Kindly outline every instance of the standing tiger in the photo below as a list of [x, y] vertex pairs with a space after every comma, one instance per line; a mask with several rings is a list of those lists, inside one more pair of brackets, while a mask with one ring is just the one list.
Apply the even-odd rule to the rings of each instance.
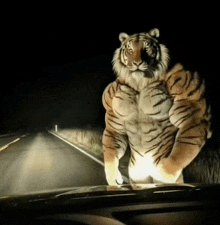
[[115, 51], [113, 59], [113, 68], [117, 76], [116, 80], [108, 85], [104, 91], [103, 96], [103, 104], [106, 110], [106, 114], [105, 118], [106, 126], [103, 135], [103, 146], [106, 178], [109, 185], [118, 185], [124, 183], [119, 168], [119, 160], [125, 153], [128, 144], [131, 150], [128, 170], [130, 183], [180, 183], [184, 182], [182, 172], [185, 167], [190, 164], [200, 151], [207, 139], [211, 137], [210, 124], [210, 110], [207, 106], [204, 96], [204, 82], [200, 80], [198, 74], [186, 71], [181, 64], [178, 64], [167, 73], [169, 57], [167, 48], [158, 42], [159, 30], [155, 28], [149, 32], [136, 34], [130, 36], [125, 33], [120, 34], [121, 47]]

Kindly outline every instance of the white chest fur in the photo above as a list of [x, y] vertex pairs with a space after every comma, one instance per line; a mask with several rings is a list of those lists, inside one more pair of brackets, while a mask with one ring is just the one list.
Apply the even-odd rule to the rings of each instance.
[[158, 81], [150, 84], [139, 92], [138, 92], [126, 85], [119, 85], [118, 89], [113, 100], [113, 110], [117, 117], [124, 121], [141, 120], [144, 118], [151, 118], [154, 120], [167, 118], [169, 110], [172, 104], [171, 98], [169, 96], [166, 91], [166, 89], [162, 82]]
[[167, 135], [172, 135], [177, 129], [170, 123], [169, 116], [169, 110], [172, 104], [172, 100], [168, 94], [165, 87], [161, 81], [155, 81], [143, 89], [139, 92], [138, 92], [126, 85], [119, 85], [119, 86], [112, 103], [114, 113], [123, 123], [126, 129], [129, 140], [131, 145], [136, 147], [134, 148], [140, 152], [145, 152], [152, 148], [153, 146], [157, 146], [152, 153], [156, 151], [161, 147], [159, 143], [162, 145], [161, 138], [163, 138], [163, 133], [167, 133]]

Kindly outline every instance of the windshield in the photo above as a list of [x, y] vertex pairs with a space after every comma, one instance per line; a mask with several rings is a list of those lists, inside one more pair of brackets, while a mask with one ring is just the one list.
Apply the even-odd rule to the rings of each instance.
[[[161, 159], [167, 158], [176, 144], [183, 142], [186, 146], [182, 147], [182, 152], [188, 150], [197, 152], [183, 167], [185, 168], [169, 174], [175, 174], [170, 183], [220, 183], [220, 159], [218, 131], [219, 100], [217, 96], [219, 85], [217, 77], [217, 65], [216, 50], [214, 46], [215, 37], [202, 35], [204, 29], [190, 30], [191, 35], [182, 33], [182, 29], [162, 26], [157, 29], [162, 33], [160, 40], [158, 30], [150, 30], [154, 27], [127, 30], [128, 35], [135, 34], [144, 30], [150, 34], [152, 40], [141, 41], [141, 34], [136, 42], [125, 34], [118, 35], [123, 30], [89, 32], [78, 30], [65, 26], [58, 26], [30, 30], [25, 27], [17, 28], [15, 40], [7, 42], [8, 50], [4, 72], [2, 76], [2, 86], [0, 108], [0, 196], [21, 195], [34, 192], [90, 186], [163, 182], [167, 184], [166, 179], [154, 178], [152, 174], [147, 175], [142, 171], [152, 171], [158, 166]], [[190, 81], [193, 77], [180, 84], [191, 88], [188, 94], [189, 98], [204, 88], [202, 83], [195, 83], [200, 79], [205, 81], [205, 103], [199, 100], [194, 109], [189, 108], [194, 104], [195, 100], [189, 103], [185, 100], [187, 106], [181, 105], [175, 106], [177, 101], [172, 89], [182, 78], [178, 78], [171, 84], [169, 78], [162, 84], [160, 79], [149, 82], [160, 68], [159, 74], [165, 74], [165, 70], [171, 70], [177, 63], [181, 63], [185, 69], [193, 72], [198, 71], [200, 78], [196, 78], [194, 86], [190, 86]], [[201, 115], [203, 119], [199, 120], [202, 125], [195, 131], [188, 128], [180, 132], [182, 123], [186, 117], [193, 117], [194, 129], [198, 124], [195, 120]], [[120, 66], [127, 69], [132, 76], [128, 79], [118, 74]], [[122, 57], [114, 53], [116, 49], [124, 45], [126, 49]], [[141, 47], [146, 52], [135, 55], [131, 55]], [[170, 55], [159, 55], [167, 52], [159, 43], [165, 44]], [[171, 117], [176, 111], [185, 117]], [[117, 160], [119, 173], [114, 172], [114, 165]], [[162, 86], [160, 90], [154, 85], [153, 81]], [[113, 81], [116, 86], [106, 89]], [[179, 141], [179, 134], [187, 134]], [[209, 105], [211, 105], [212, 120], [210, 118]], [[143, 76], [145, 81], [143, 83], [138, 76]], [[196, 114], [201, 107], [202, 114]], [[116, 87], [122, 91], [114, 92]], [[153, 45], [153, 38], [158, 40]], [[207, 124], [213, 120], [211, 127]], [[143, 157], [142, 152], [149, 155]], [[122, 60], [119, 64], [116, 60]], [[151, 155], [147, 153], [154, 151]], [[202, 140], [197, 138], [202, 136]], [[169, 113], [172, 107], [173, 111]]]

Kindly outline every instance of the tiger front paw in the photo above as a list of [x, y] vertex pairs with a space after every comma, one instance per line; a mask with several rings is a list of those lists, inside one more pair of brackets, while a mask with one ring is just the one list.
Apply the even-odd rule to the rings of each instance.
[[179, 178], [180, 178], [182, 172], [182, 168], [179, 168], [177, 164], [172, 160], [168, 158], [165, 158], [161, 160], [157, 166], [157, 170], [155, 175], [154, 178], [155, 179], [163, 183], [176, 183], [178, 179]]
[[108, 184], [108, 185], [113, 186], [117, 186], [123, 184], [123, 179], [121, 174], [120, 171], [118, 171], [117, 176], [113, 176], [112, 174], [106, 175], [107, 180]]

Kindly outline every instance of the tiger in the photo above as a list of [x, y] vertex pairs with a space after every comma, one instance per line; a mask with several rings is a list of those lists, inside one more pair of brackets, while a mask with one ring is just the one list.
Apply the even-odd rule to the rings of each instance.
[[210, 138], [212, 133], [210, 127], [211, 111], [204, 96], [205, 90], [205, 85], [204, 80], [200, 78], [197, 72], [193, 73], [184, 69], [183, 65], [179, 63], [168, 71], [168, 66], [170, 58], [168, 48], [157, 40], [160, 35], [159, 29], [155, 28], [148, 32], [129, 35], [125, 33], [120, 33], [119, 38], [121, 45], [114, 53], [112, 62], [114, 71], [116, 75], [116, 79], [105, 88], [102, 97], [102, 102], [105, 109], [105, 127], [102, 138], [102, 145], [104, 157], [104, 167], [107, 183], [111, 186], [115, 186], [123, 184], [123, 178], [119, 168], [119, 161], [124, 155], [128, 146], [130, 147], [130, 152], [128, 170], [130, 184], [163, 183], [184, 183], [183, 171], [194, 159], [199, 153], [208, 138]]

